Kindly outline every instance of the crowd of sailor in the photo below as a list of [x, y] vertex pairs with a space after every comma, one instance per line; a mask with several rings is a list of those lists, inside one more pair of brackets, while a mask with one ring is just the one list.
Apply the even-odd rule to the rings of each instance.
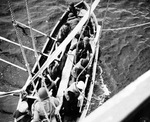
[[[61, 78], [62, 67], [64, 66], [61, 61], [61, 53], [58, 57], [58, 59], [55, 59], [46, 69], [42, 74], [41, 78], [42, 84], [37, 93], [37, 99], [35, 100], [34, 101], [32, 105], [29, 105], [28, 102], [27, 94], [26, 93], [22, 93], [22, 100], [14, 114], [14, 118], [16, 118], [17, 122], [29, 122], [27, 121], [36, 122], [53, 122], [60, 121], [65, 122], [66, 120], [69, 121], [76, 121], [77, 119], [81, 114], [82, 101], [84, 100], [85, 94], [85, 87], [86, 76], [91, 74], [91, 67], [92, 63], [91, 60], [93, 56], [93, 53], [90, 41], [92, 41], [94, 36], [94, 28], [93, 24], [92, 19], [89, 19], [89, 21], [83, 32], [77, 33], [74, 39], [78, 40], [77, 41], [73, 46], [71, 46], [71, 42], [66, 48], [65, 53], [68, 54], [74, 50], [76, 49], [76, 52], [75, 57], [73, 62], [74, 66], [72, 68], [70, 80], [68, 88], [64, 91], [64, 94], [61, 99], [57, 97], [58, 83], [58, 82]], [[71, 4], [68, 10], [68, 19], [60, 29], [60, 30], [57, 36], [57, 40], [56, 45], [59, 46], [70, 32], [77, 24], [86, 11], [85, 9], [80, 10], [73, 5], [75, 4]]]

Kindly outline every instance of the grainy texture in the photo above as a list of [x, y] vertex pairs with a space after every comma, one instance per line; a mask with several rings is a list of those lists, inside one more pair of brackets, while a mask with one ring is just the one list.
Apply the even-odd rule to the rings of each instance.
[[[129, 29], [113, 31], [103, 31], [102, 36], [100, 40], [100, 46], [102, 53], [102, 58], [101, 56], [102, 63], [97, 63], [102, 66], [104, 72], [103, 74], [104, 82], [112, 93], [111, 96], [112, 96], [121, 90], [150, 68], [150, 36], [149, 38], [150, 30], [150, 25], [146, 25], [140, 27]], [[104, 29], [113, 28], [117, 28], [130, 26], [142, 24], [150, 21], [150, 3], [146, 0], [110, 0], [110, 4], [107, 12], [106, 19], [104, 23]], [[78, 0], [29, 0], [29, 6], [30, 10], [34, 28], [48, 34], [54, 26], [61, 16], [66, 9], [69, 3], [80, 1]], [[24, 85], [27, 78], [28, 74], [3, 62], [0, 62], [0, 91], [9, 91], [20, 88]], [[15, 32], [12, 25], [11, 20], [10, 14], [6, 0], [0, 0], [0, 35], [9, 39], [18, 43]], [[0, 57], [7, 60], [19, 65], [25, 67], [25, 66], [20, 49], [18, 47], [0, 40]], [[0, 99], [0, 111], [2, 112], [0, 115], [0, 122], [8, 121], [9, 122], [13, 121], [12, 114], [17, 104], [17, 98], [8, 97]], [[24, 0], [13, 0], [12, 5], [13, 9], [15, 13], [15, 19], [27, 25], [27, 17]], [[96, 7], [95, 13], [98, 19], [100, 25], [104, 16], [107, 2], [104, 0]], [[20, 29], [19, 31], [23, 44], [27, 46], [32, 47], [30, 34], [28, 29], [24, 32]], [[36, 45], [38, 50], [41, 50], [43, 45], [45, 42], [45, 37], [42, 36], [34, 32], [36, 39]], [[99, 79], [99, 71], [97, 74], [97, 81], [95, 85], [94, 93], [94, 97], [98, 97], [101, 93]], [[26, 50], [26, 54], [31, 68], [35, 62], [35, 58], [33, 52]], [[98, 103], [96, 99], [92, 99], [92, 104], [91, 111], [98, 107]], [[90, 4], [90, 0], [86, 1]], [[10, 113], [8, 115], [3, 113]]]

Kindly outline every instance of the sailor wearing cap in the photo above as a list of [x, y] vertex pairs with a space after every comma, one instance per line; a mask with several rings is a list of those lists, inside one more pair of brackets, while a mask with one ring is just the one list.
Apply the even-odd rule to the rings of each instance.
[[60, 114], [62, 118], [62, 121], [66, 119], [64, 118], [68, 116], [72, 118], [69, 118], [73, 120], [75, 119], [80, 115], [79, 110], [80, 109], [78, 105], [79, 99], [78, 99], [82, 91], [85, 87], [85, 85], [83, 81], [79, 81], [78, 83], [75, 82], [70, 85], [64, 92], [63, 101], [60, 107]]
[[85, 85], [83, 81], [79, 81], [78, 83], [75, 82], [73, 83], [66, 89], [65, 94], [64, 94], [66, 99], [69, 100], [70, 100], [70, 97], [68, 92], [70, 92], [74, 93], [75, 97], [78, 98], [78, 96], [79, 96], [81, 91], [84, 89]]
[[76, 62], [77, 62], [82, 58], [86, 58], [90, 59], [92, 56], [92, 48], [90, 42], [89, 44], [90, 40], [87, 36], [85, 37], [84, 37], [83, 41], [80, 41], [76, 44], [72, 46], [70, 50], [73, 51], [75, 49], [77, 49], [77, 53]]
[[[44, 111], [45, 109], [45, 111], [47, 114], [50, 120], [51, 120], [55, 119], [54, 115], [55, 111], [55, 109], [59, 104], [59, 100], [57, 98], [51, 97], [49, 98], [48, 94], [45, 88], [43, 87], [41, 87], [38, 91], [38, 95], [40, 99], [40, 101], [35, 102], [32, 107], [33, 119], [31, 122], [38, 122], [46, 118]], [[43, 109], [44, 107], [44, 110]]]

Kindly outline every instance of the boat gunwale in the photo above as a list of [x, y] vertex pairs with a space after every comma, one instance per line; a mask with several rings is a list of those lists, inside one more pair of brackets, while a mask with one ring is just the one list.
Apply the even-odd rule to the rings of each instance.
[[[52, 30], [49, 37], [53, 37], [54, 33], [57, 27], [62, 19], [62, 18], [64, 18], [64, 16], [67, 14], [67, 10], [63, 13], [63, 15], [60, 17], [59, 21], [56, 24]], [[46, 42], [45, 43], [42, 50], [42, 53], [47, 50], [45, 50], [47, 45], [49, 43], [50, 40], [51, 39], [47, 38]], [[39, 60], [40, 61], [41, 58], [43, 57], [41, 55], [38, 57], [38, 61], [36, 61], [36, 63], [32, 69], [32, 72], [34, 72], [34, 70], [36, 69]], [[26, 85], [26, 84], [23, 86], [23, 88], [25, 90], [28, 87], [28, 85], [30, 85], [31, 84], [31, 82]], [[76, 6], [80, 4], [85, 4], [85, 1], [81, 1], [81, 2], [77, 3], [77, 5], [75, 5]], [[27, 78], [27, 81], [30, 81], [30, 77]], [[61, 26], [59, 28], [61, 28]], [[49, 56], [51, 56], [49, 55]], [[63, 24], [62, 25], [63, 25]], [[47, 59], [46, 59], [47, 60]], [[37, 71], [38, 72], [38, 71]], [[26, 82], [27, 83], [27, 82]]]
[[[92, 68], [95, 66], [93, 65], [97, 65], [97, 62], [93, 62], [96, 60], [97, 60], [95, 56], [99, 54], [95, 54], [99, 52], [95, 51], [97, 50], [97, 47], [99, 51], [99, 46], [96, 46], [99, 44], [98, 41], [100, 33], [97, 33], [100, 32], [100, 30], [97, 32], [96, 33], [95, 35], [96, 39], [96, 40], [94, 38], [93, 42], [95, 40], [95, 46], [94, 44], [95, 49], [94, 47], [94, 53], [92, 61], [93, 61]], [[82, 113], [79, 120], [83, 120], [81, 119], [85, 118], [86, 115], [88, 111], [89, 107], [89, 103], [87, 102], [91, 101], [91, 98], [92, 94], [91, 93], [89, 94], [88, 92], [87, 96], [88, 100], [87, 99], [86, 106], [85, 104], [83, 109], [82, 107], [82, 112], [80, 113]], [[92, 80], [90, 84], [89, 92], [92, 92], [93, 90], [95, 78], [96, 77], [92, 76], [94, 73], [95, 72], [96, 74], [96, 70], [94, 70], [93, 72], [92, 70], [91, 77]], [[101, 28], [100, 27], [98, 24], [98, 22], [95, 14], [93, 12], [91, 15], [94, 20], [93, 20], [95, 24], [96, 28], [96, 31], [99, 29], [97, 28]], [[89, 8], [88, 4], [86, 4], [87, 8]], [[67, 81], [68, 83], [69, 85], [69, 81]]]
[[[98, 24], [96, 18], [93, 12], [92, 11], [91, 17], [92, 15], [95, 20], [94, 22], [97, 26]], [[51, 33], [51, 36], [54, 32], [54, 31], [58, 25], [60, 21], [59, 20], [53, 29]], [[44, 47], [42, 51], [44, 51], [46, 48], [46, 43], [47, 45], [50, 40], [48, 38], [47, 40]], [[28, 85], [27, 84], [25, 88], [24, 86], [25, 90], [27, 87], [29, 85], [31, 84], [28, 84]], [[65, 12], [61, 18], [64, 16], [65, 16], [66, 12]], [[18, 101], [21, 102], [21, 99]], [[30, 80], [29, 78], [28, 80]], [[19, 103], [18, 102], [18, 104], [19, 104]]]

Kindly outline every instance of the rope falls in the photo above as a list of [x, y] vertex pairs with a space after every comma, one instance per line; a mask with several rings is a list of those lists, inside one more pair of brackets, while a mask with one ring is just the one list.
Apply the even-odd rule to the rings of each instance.
[[[33, 47], [35, 51], [34, 50], [36, 61], [38, 61], [38, 56], [37, 49], [36, 49], [34, 36], [32, 28], [32, 22], [29, 9], [28, 4], [28, 0], [25, 0], [27, 13], [28, 20], [29, 28], [30, 26], [30, 31], [32, 42]], [[38, 69], [40, 69], [40, 65], [41, 64], [37, 63], [38, 67]]]
[[[30, 69], [29, 64], [26, 57], [23, 47], [21, 39], [19, 35], [19, 33], [17, 29], [17, 25], [15, 21], [13, 12], [11, 6], [10, 2], [8, 0], [8, 3], [11, 14], [13, 25], [15, 29], [18, 40], [20, 45], [21, 51], [22, 52], [26, 67], [27, 67], [27, 69], [30, 79], [31, 77], [31, 82], [33, 86], [33, 88], [34, 88], [37, 95], [39, 96], [37, 91], [36, 86], [32, 79], [32, 74]], [[48, 122], [50, 122], [50, 121], [46, 112], [44, 106], [42, 106], [44, 113]], [[41, 101], [40, 98], [39, 100]]]
[[0, 61], [2, 61], [15, 67], [24, 71], [27, 71], [27, 69], [17, 65], [5, 60], [0, 58]]
[[9, 9], [10, 11], [13, 24], [16, 34], [17, 38], [19, 42], [21, 51], [25, 62], [25, 65], [27, 69], [29, 75], [31, 78], [31, 73], [29, 65], [24, 51], [23, 46], [21, 39], [19, 35], [19, 33], [17, 29], [17, 25], [15, 21], [13, 11], [11, 5], [11, 4], [8, 0]]
[[[28, 0], [25, 0], [27, 13], [28, 19], [28, 23], [30, 28], [30, 32], [32, 40], [33, 47], [35, 51], [34, 50], [35, 54], [35, 56], [37, 63], [39, 71], [40, 69], [40, 65], [38, 61], [38, 57], [37, 50], [35, 44], [34, 36], [32, 28], [32, 22], [29, 9], [28, 4]], [[43, 110], [47, 121], [50, 122], [48, 115], [48, 113], [46, 113], [46, 111], [43, 105], [42, 106]], [[31, 80], [35, 90], [36, 93], [39, 97], [39, 95], [36, 88], [34, 83], [32, 79]], [[45, 85], [43, 86], [47, 89], [46, 90], [48, 94], [48, 90], [46, 85], [44, 82]], [[41, 99], [40, 100], [41, 102]]]

